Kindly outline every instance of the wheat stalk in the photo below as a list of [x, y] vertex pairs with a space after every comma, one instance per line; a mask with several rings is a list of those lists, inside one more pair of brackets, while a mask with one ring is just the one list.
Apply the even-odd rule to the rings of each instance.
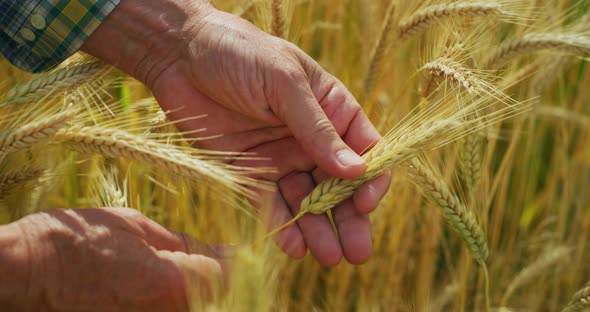
[[75, 117], [79, 110], [70, 108], [62, 112], [49, 117], [34, 121], [12, 131], [6, 131], [4, 134], [0, 135], [0, 158], [11, 152], [13, 152], [28, 147], [41, 140], [52, 136], [60, 129], [66, 126], [68, 121]]
[[562, 312], [575, 312], [582, 311], [586, 309], [590, 308], [590, 281], [584, 287], [574, 294], [572, 298], [567, 306]]
[[107, 67], [102, 61], [95, 61], [58, 69], [52, 72], [38, 77], [28, 82], [16, 86], [9, 90], [4, 99], [4, 105], [30, 102], [38, 100], [53, 92], [58, 92], [81, 85], [86, 82], [92, 77]]
[[480, 263], [484, 263], [489, 254], [486, 239], [478, 221], [471, 211], [467, 209], [464, 205], [449, 189], [440, 175], [424, 165], [417, 159], [412, 159], [408, 167], [408, 172], [416, 184], [423, 189], [424, 193], [440, 207], [444, 218], [454, 230], [456, 230], [467, 245], [473, 257]]
[[247, 196], [254, 196], [254, 191], [247, 187], [252, 186], [264, 187], [265, 184], [253, 178], [247, 177], [243, 173], [255, 173], [254, 169], [241, 168], [223, 164], [194, 154], [189, 154], [174, 146], [160, 143], [121, 130], [96, 126], [91, 127], [85, 126], [73, 126], [56, 133], [56, 139], [61, 142], [66, 143], [75, 150], [86, 153], [99, 153], [111, 157], [125, 157], [133, 160], [140, 161], [167, 169], [172, 173], [198, 180], [203, 179], [219, 182], [234, 191]]
[[590, 53], [590, 37], [579, 33], [529, 33], [520, 38], [508, 41], [500, 46], [497, 51], [492, 54], [485, 63], [486, 67], [499, 66], [505, 63], [509, 60], [522, 54], [534, 52], [542, 50], [560, 50], [577, 54], [583, 54]]
[[31, 166], [23, 168], [17, 170], [13, 170], [0, 174], [0, 196], [4, 195], [13, 188], [18, 185], [23, 183], [40, 177], [44, 173], [44, 169], [34, 166]]
[[546, 272], [548, 268], [558, 263], [570, 253], [571, 249], [563, 246], [556, 248], [550, 248], [537, 259], [518, 273], [509, 285], [502, 299], [502, 306], [505, 306], [508, 300], [515, 290], [530, 282], [540, 275]]
[[285, 39], [285, 33], [286, 25], [284, 13], [283, 8], [283, 0], [271, 0], [272, 20], [272, 34], [277, 37]]
[[391, 1], [386, 13], [386, 15], [381, 28], [380, 34], [371, 55], [368, 68], [363, 82], [363, 89], [361, 95], [359, 96], [359, 100], [362, 104], [368, 95], [370, 96], [375, 84], [375, 81], [378, 79], [383, 67], [383, 61], [387, 50], [391, 44], [391, 37], [395, 7], [395, 1]]
[[435, 22], [444, 19], [448, 19], [452, 17], [481, 16], [485, 16], [498, 15], [503, 13], [500, 3], [494, 2], [481, 1], [479, 2], [458, 2], [428, 6], [414, 13], [400, 22], [398, 29], [398, 35], [400, 39], [405, 39], [429, 27]]

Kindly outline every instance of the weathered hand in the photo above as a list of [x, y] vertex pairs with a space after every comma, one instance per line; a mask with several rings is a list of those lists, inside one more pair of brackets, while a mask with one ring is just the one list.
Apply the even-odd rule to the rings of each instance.
[[[207, 134], [224, 134], [221, 138], [198, 142], [200, 147], [219, 150], [256, 152], [260, 156], [272, 158], [271, 162], [243, 162], [238, 165], [253, 166], [270, 166], [278, 168], [278, 173], [259, 177], [277, 182], [278, 190], [271, 194], [260, 193], [259, 204], [270, 199], [273, 206], [271, 228], [287, 221], [298, 211], [300, 202], [321, 180], [329, 175], [352, 179], [361, 174], [366, 166], [358, 154], [381, 138], [353, 97], [341, 82], [323, 70], [317, 63], [294, 45], [266, 34], [240, 18], [218, 11], [201, 1], [161, 0], [165, 5], [146, 8], [147, 4], [131, 0], [123, 1], [87, 43], [86, 50], [116, 64], [148, 85], [163, 109], [173, 112], [168, 116], [175, 120], [206, 114], [209, 118], [179, 122], [178, 127], [185, 131], [207, 128]], [[326, 216], [307, 216], [277, 235], [278, 244], [292, 257], [302, 257], [308, 248], [323, 266], [336, 265], [344, 255], [349, 262], [357, 264], [366, 261], [371, 251], [370, 225], [366, 214], [374, 208], [388, 187], [389, 177], [383, 177], [366, 185], [355, 194], [354, 198], [335, 208], [334, 214], [341, 241], [337, 240]], [[150, 25], [149, 30], [132, 41], [120, 31], [138, 29], [139, 25]], [[118, 36], [124, 39], [117, 49], [117, 41], [107, 49], [102, 48], [101, 43]], [[138, 12], [143, 13], [135, 26], [130, 20]], [[113, 54], [116, 50], [133, 52]]]
[[118, 208], [59, 210], [36, 213], [11, 224], [0, 227], [1, 260], [3, 267], [0, 271], [3, 277], [0, 281], [0, 305], [9, 311], [188, 311], [188, 300], [210, 300], [223, 284], [223, 267], [218, 255], [219, 250], [193, 240], [189, 236], [169, 231], [132, 209]]

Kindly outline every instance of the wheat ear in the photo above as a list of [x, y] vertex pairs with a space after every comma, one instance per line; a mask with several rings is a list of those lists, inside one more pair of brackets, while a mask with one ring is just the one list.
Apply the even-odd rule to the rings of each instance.
[[362, 104], [368, 95], [370, 96], [375, 85], [375, 81], [378, 79], [383, 67], [383, 62], [387, 50], [391, 44], [392, 31], [395, 8], [395, 1], [391, 1], [386, 13], [385, 19], [384, 19], [379, 36], [372, 52], [363, 83], [363, 89], [359, 99]]
[[460, 165], [460, 174], [468, 189], [471, 191], [475, 189], [479, 183], [481, 175], [482, 164], [483, 132], [481, 131], [477, 131], [467, 135], [463, 142], [459, 157]]
[[560, 50], [577, 54], [583, 54], [590, 53], [590, 36], [574, 33], [529, 33], [521, 38], [515, 39], [507, 42], [500, 46], [485, 63], [487, 68], [501, 66], [509, 60], [522, 54], [534, 52], [542, 50]]
[[285, 38], [285, 33], [286, 25], [284, 13], [283, 8], [283, 0], [271, 0], [272, 20], [272, 34], [277, 37], [281, 38]]
[[6, 104], [15, 104], [36, 101], [53, 92], [58, 92], [78, 86], [88, 81], [88, 79], [94, 76], [107, 66], [103, 62], [97, 61], [62, 68], [45, 75], [39, 76], [28, 82], [16, 86], [9, 90], [4, 100]]
[[549, 249], [545, 252], [537, 259], [534, 262], [527, 266], [517, 274], [509, 285], [503, 297], [501, 306], [505, 306], [510, 297], [517, 289], [530, 282], [547, 271], [548, 268], [555, 265], [570, 254], [571, 249], [567, 247], [561, 246], [560, 247]]
[[99, 153], [111, 157], [125, 157], [133, 160], [140, 161], [167, 169], [172, 173], [198, 180], [203, 179], [219, 182], [234, 191], [247, 196], [254, 196], [254, 191], [247, 187], [252, 186], [264, 186], [255, 179], [248, 177], [244, 173], [252, 173], [252, 170], [230, 166], [192, 154], [189, 154], [174, 146], [160, 143], [121, 130], [96, 126], [91, 127], [83, 126], [72, 126], [56, 133], [56, 140], [67, 144], [72, 148], [78, 151], [88, 153]]
[[23, 168], [17, 170], [13, 170], [0, 174], [0, 197], [18, 185], [31, 180], [39, 178], [44, 172], [44, 169], [34, 166], [31, 166]]
[[473, 257], [480, 263], [484, 263], [489, 254], [486, 239], [477, 219], [470, 210], [467, 209], [457, 196], [452, 193], [447, 186], [442, 177], [429, 168], [424, 165], [417, 159], [412, 159], [407, 168], [410, 175], [416, 184], [422, 189], [426, 196], [435, 202], [441, 209], [442, 215], [447, 222], [461, 237], [467, 245]]
[[442, 77], [458, 85], [463, 88], [469, 93], [474, 93], [481, 88], [480, 87], [477, 81], [473, 79], [470, 71], [462, 66], [460, 63], [446, 57], [442, 57], [434, 61], [425, 64], [423, 68], [433, 77]]
[[41, 140], [52, 136], [60, 129], [66, 126], [68, 121], [75, 117], [79, 110], [77, 109], [67, 109], [67, 110], [49, 117], [34, 121], [12, 131], [8, 131], [1, 135], [0, 136], [0, 158], [9, 153], [28, 147]]
[[384, 172], [402, 163], [433, 144], [439, 139], [446, 136], [455, 130], [461, 128], [461, 124], [451, 120], [441, 120], [433, 122], [426, 123], [419, 127], [412, 133], [407, 133], [392, 141], [383, 140], [367, 153], [363, 157], [367, 164], [367, 170], [360, 176], [351, 180], [346, 180], [334, 177], [328, 178], [315, 187], [313, 191], [302, 200], [299, 213], [286, 223], [269, 232], [265, 237], [270, 237], [286, 228], [307, 213], [318, 214], [326, 213], [331, 209], [353, 195], [358, 188], [369, 181], [381, 176]]
[[[315, 188], [301, 203], [301, 210], [314, 214], [322, 214], [340, 203], [351, 196], [360, 186], [373, 179], [381, 175], [386, 171], [399, 165], [430, 146], [441, 137], [461, 127], [461, 123], [453, 120], [440, 120], [435, 122], [427, 123], [416, 129], [415, 132], [402, 136], [393, 142], [379, 144], [363, 157], [368, 166], [365, 172], [358, 178], [351, 180], [345, 180], [333, 177], [326, 179]], [[393, 148], [394, 145], [405, 146], [400, 149]]]
[[590, 281], [584, 287], [574, 294], [570, 302], [567, 306], [562, 312], [575, 312], [582, 311], [586, 309], [590, 308]]
[[398, 29], [398, 35], [400, 39], [405, 39], [427, 28], [437, 21], [454, 17], [481, 16], [485, 16], [498, 15], [502, 13], [501, 7], [500, 3], [484, 1], [477, 2], [459, 2], [444, 4], [428, 6], [416, 12], [400, 22]]
[[121, 189], [119, 186], [116, 169], [111, 168], [109, 169], [105, 169], [101, 172], [98, 183], [97, 190], [95, 196], [95, 207], [128, 207], [127, 200], [126, 192], [125, 188]]

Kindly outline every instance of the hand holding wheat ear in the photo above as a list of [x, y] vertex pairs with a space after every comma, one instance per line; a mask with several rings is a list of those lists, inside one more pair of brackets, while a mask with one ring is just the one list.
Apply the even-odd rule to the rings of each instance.
[[[380, 135], [367, 118], [354, 98], [342, 83], [322, 69], [315, 61], [294, 45], [263, 32], [240, 18], [216, 10], [206, 1], [194, 1], [167, 11], [165, 17], [157, 14], [169, 0], [146, 1], [128, 0], [123, 1], [86, 43], [84, 49], [94, 55], [118, 66], [149, 86], [164, 111], [170, 111], [169, 117], [184, 132], [207, 128], [199, 136], [224, 135], [220, 138], [196, 142], [198, 147], [221, 151], [250, 152], [269, 160], [234, 162], [239, 166], [276, 167], [278, 172], [254, 176], [277, 183], [278, 188], [273, 192], [252, 188], [260, 200], [256, 203], [268, 216], [272, 227], [288, 221], [298, 210], [301, 199], [313, 189], [319, 181], [313, 177], [312, 171], [317, 169], [315, 176], [323, 174], [347, 179], [358, 177], [366, 168], [365, 161], [358, 155], [380, 139]], [[337, 225], [341, 225], [340, 241], [334, 234], [326, 216], [316, 216], [302, 219], [300, 223], [277, 236], [278, 243], [289, 255], [299, 258], [309, 249], [321, 264], [327, 266], [335, 265], [344, 256], [350, 263], [361, 263], [367, 260], [371, 250], [370, 227], [366, 213], [374, 208], [387, 189], [389, 181], [387, 177], [369, 183], [357, 193], [358, 200], [341, 204], [334, 212]], [[130, 36], [138, 28], [157, 33], [163, 17], [168, 29], [164, 34], [152, 36], [145, 43], [146, 35]], [[157, 13], [132, 20], [127, 17], [141, 11]], [[276, 23], [277, 33], [286, 31], [279, 18]], [[197, 121], [188, 117], [201, 115], [208, 117]], [[129, 51], [128, 46], [136, 46], [137, 50]], [[129, 20], [139, 24], [130, 26]], [[152, 23], [142, 24], [145, 19]], [[105, 41], [113, 43], [106, 47]]]

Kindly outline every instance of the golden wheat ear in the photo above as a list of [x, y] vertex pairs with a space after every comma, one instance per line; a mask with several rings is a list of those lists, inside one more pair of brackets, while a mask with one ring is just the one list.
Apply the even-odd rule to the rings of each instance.
[[300, 210], [300, 212], [292, 219], [286, 223], [276, 228], [264, 236], [263, 239], [267, 239], [267, 238], [271, 237], [287, 228], [289, 226], [293, 224], [297, 221], [307, 213], [308, 212], [304, 210]]

